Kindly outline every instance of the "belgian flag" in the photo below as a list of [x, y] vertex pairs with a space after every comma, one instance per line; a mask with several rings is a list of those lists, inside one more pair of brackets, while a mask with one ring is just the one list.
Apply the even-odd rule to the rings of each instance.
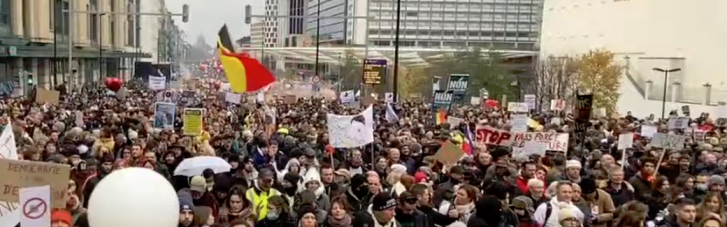
[[226, 75], [230, 84], [230, 87], [233, 92], [241, 94], [247, 92], [254, 92], [266, 87], [275, 81], [275, 77], [258, 61], [245, 53], [234, 53], [234, 50], [226, 24], [219, 30], [218, 37], [217, 48], [219, 57]]

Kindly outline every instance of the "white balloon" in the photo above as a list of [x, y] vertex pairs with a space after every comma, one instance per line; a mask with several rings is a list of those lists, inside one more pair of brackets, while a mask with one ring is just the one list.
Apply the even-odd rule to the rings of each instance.
[[88, 219], [90, 227], [177, 227], [179, 220], [179, 202], [178, 197], [173, 187], [166, 179], [156, 172], [145, 168], [126, 168], [112, 172], [101, 180], [95, 188], [90, 197], [88, 208]]

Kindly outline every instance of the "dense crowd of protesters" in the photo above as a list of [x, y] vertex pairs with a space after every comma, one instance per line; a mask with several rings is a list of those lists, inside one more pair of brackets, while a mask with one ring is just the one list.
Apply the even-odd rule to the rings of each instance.
[[[512, 157], [510, 147], [478, 146], [455, 165], [438, 163], [434, 155], [446, 140], [461, 145], [466, 130], [475, 129], [477, 124], [486, 124], [493, 128], [509, 129], [511, 125], [507, 112], [501, 109], [485, 109], [479, 106], [454, 106], [451, 115], [466, 119], [461, 125], [431, 124], [432, 113], [429, 103], [410, 99], [395, 105], [400, 122], [387, 122], [384, 115], [386, 105], [374, 104], [376, 122], [375, 142], [362, 148], [342, 149], [329, 146], [325, 113], [348, 114], [360, 112], [363, 106], [341, 105], [334, 101], [301, 96], [294, 104], [280, 100], [234, 105], [225, 102], [213, 81], [197, 80], [195, 102], [186, 104], [204, 108], [204, 132], [199, 136], [184, 136], [181, 132], [181, 108], [177, 108], [174, 130], [154, 128], [152, 105], [159, 99], [154, 93], [132, 83], [127, 86], [128, 95], [123, 99], [98, 86], [85, 88], [83, 92], [63, 95], [59, 105], [40, 105], [22, 100], [9, 101], [2, 104], [15, 133], [21, 155], [26, 160], [69, 164], [74, 166], [69, 182], [67, 209], [53, 211], [52, 227], [88, 227], [85, 209], [95, 186], [114, 170], [133, 166], [153, 169], [168, 179], [178, 192], [180, 207], [179, 227], [266, 227], [270, 226], [285, 227], [431, 227], [436, 226], [507, 227], [558, 226], [569, 227], [686, 226], [709, 227], [725, 226], [727, 221], [725, 183], [727, 159], [722, 153], [727, 146], [725, 123], [705, 115], [691, 119], [689, 128], [707, 129], [704, 138], [696, 139], [687, 129], [668, 132], [691, 137], [683, 150], [668, 150], [659, 164], [662, 150], [650, 147], [648, 137], [639, 135], [641, 125], [654, 125], [666, 133], [666, 121], [628, 115], [618, 118], [593, 118], [585, 140], [571, 139], [567, 153], [547, 151], [545, 156], [534, 156], [524, 159]], [[198, 176], [174, 176], [174, 171], [181, 161], [196, 156], [219, 156], [233, 166], [230, 172], [216, 173], [210, 170]], [[558, 114], [545, 111], [530, 115], [540, 126], [528, 130], [539, 131], [570, 132], [572, 123]], [[615, 149], [619, 134], [635, 132], [634, 148], [626, 149], [626, 163], [621, 163], [622, 151]], [[262, 113], [263, 106], [276, 109], [274, 119], [266, 119]], [[76, 123], [75, 111], [83, 111], [83, 124]], [[271, 133], [265, 126], [275, 121], [275, 130]]]

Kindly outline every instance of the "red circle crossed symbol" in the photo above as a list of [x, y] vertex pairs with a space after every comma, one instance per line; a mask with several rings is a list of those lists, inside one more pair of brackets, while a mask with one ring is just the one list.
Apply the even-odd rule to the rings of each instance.
[[320, 82], [320, 77], [317, 75], [313, 77], [312, 80], [312, 81], [316, 83]]
[[23, 205], [23, 215], [28, 218], [33, 219], [37, 219], [43, 216], [48, 210], [48, 206], [47, 202], [42, 199], [36, 197], [28, 200]]

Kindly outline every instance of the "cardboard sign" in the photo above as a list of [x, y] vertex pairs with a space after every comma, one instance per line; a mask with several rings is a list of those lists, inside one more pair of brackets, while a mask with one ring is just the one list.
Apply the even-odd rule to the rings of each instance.
[[434, 156], [436, 160], [442, 163], [447, 164], [456, 164], [465, 153], [456, 145], [449, 141], [446, 141], [441, 147]]
[[510, 146], [512, 143], [511, 138], [512, 136], [510, 132], [489, 127], [490, 126], [482, 126], [478, 125], [476, 129], [476, 140], [478, 144], [483, 144], [505, 146]]
[[285, 104], [295, 104], [297, 101], [297, 96], [293, 95], [285, 95], [283, 98]]
[[2, 193], [0, 193], [0, 201], [19, 202], [19, 189], [21, 188], [47, 185], [51, 185], [51, 191], [52, 207], [59, 208], [66, 208], [66, 197], [70, 172], [70, 166], [65, 165], [42, 162], [23, 161], [4, 159], [0, 159], [0, 184], [2, 188]]
[[563, 151], [563, 152], [567, 151], [568, 146], [569, 134], [567, 133], [543, 132], [529, 132], [525, 133], [519, 133], [515, 135], [512, 146], [521, 148], [526, 147], [526, 143], [538, 143], [543, 144], [546, 148], [546, 150]]
[[662, 133], [655, 133], [650, 144], [653, 147], [667, 149], [683, 149], [685, 140], [685, 137], [678, 135], [674, 135]]
[[36, 102], [40, 104], [46, 104], [44, 103], [54, 104], [58, 104], [60, 95], [60, 91], [49, 90], [41, 88], [37, 88], [36, 93]]

